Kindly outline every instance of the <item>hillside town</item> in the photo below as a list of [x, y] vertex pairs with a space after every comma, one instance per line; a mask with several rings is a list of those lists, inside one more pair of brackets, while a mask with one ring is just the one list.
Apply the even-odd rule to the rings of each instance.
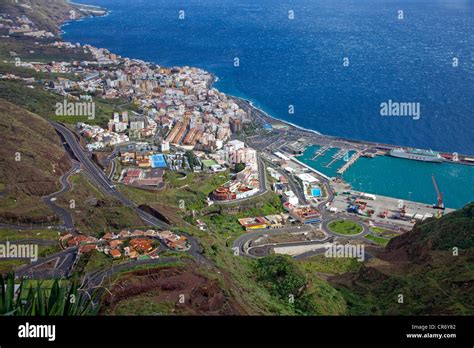
[[[228, 181], [213, 189], [207, 198], [208, 205], [244, 201], [264, 193], [270, 188], [281, 198], [282, 208], [288, 214], [277, 220], [258, 217], [256, 225], [271, 228], [289, 223], [306, 224], [320, 223], [325, 210], [332, 214], [346, 213], [369, 217], [384, 223], [388, 217], [395, 223], [405, 227], [413, 225], [406, 207], [398, 208], [395, 215], [388, 214], [394, 203], [395, 199], [374, 200], [361, 192], [349, 191], [350, 187], [339, 181], [329, 177], [299, 161], [297, 156], [308, 144], [307, 138], [297, 131], [288, 140], [272, 138], [268, 140], [245, 137], [239, 137], [253, 121], [252, 116], [263, 117], [260, 111], [242, 106], [237, 99], [220, 92], [212, 86], [215, 80], [213, 75], [201, 69], [192, 67], [164, 67], [141, 60], [122, 57], [104, 48], [65, 42], [49, 32], [42, 36], [49, 46], [64, 50], [80, 50], [85, 59], [43, 62], [25, 62], [14, 52], [10, 52], [12, 65], [44, 73], [57, 73], [51, 80], [36, 81], [34, 77], [21, 77], [14, 74], [0, 75], [1, 79], [22, 80], [33, 88], [36, 84], [62, 98], [64, 102], [56, 104], [51, 113], [74, 126], [74, 130], [84, 138], [86, 149], [93, 153], [107, 155], [113, 164], [110, 178], [116, 183], [154, 190], [166, 188], [166, 171], [173, 171], [185, 175], [190, 172], [218, 173], [227, 171], [231, 174]], [[35, 25], [26, 16], [12, 17], [2, 15], [0, 28], [9, 35], [34, 35]], [[330, 162], [347, 167], [364, 152], [359, 150], [349, 158], [349, 150], [340, 149]], [[122, 103], [126, 108], [115, 108], [98, 119], [96, 104], [103, 101]], [[315, 152], [314, 158], [324, 154], [331, 146], [323, 146]], [[273, 126], [264, 122], [262, 132], [270, 131]], [[428, 210], [416, 205], [412, 208], [414, 217], [417, 210]], [[272, 184], [267, 186], [267, 175]]]
[[132, 232], [128, 230], [123, 230], [118, 233], [108, 232], [101, 237], [97, 238], [91, 236], [66, 234], [60, 238], [60, 245], [64, 248], [77, 247], [79, 254], [87, 253], [93, 250], [104, 253], [114, 259], [125, 257], [132, 259], [140, 259], [140, 260], [159, 257], [160, 248], [161, 242], [170, 249], [176, 251], [184, 251], [188, 250], [190, 246], [186, 236], [180, 236], [170, 231], [160, 231], [150, 230], [144, 231], [140, 230], [136, 230]]

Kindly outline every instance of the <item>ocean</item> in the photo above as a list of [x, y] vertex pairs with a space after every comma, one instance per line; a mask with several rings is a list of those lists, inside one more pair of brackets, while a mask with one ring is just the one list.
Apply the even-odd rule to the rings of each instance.
[[[474, 50], [474, 1], [470, 0], [231, 0], [82, 0], [79, 2], [106, 7], [112, 12], [106, 16], [72, 22], [63, 27], [65, 40], [104, 47], [123, 56], [141, 59], [165, 66], [197, 66], [213, 73], [220, 78], [215, 86], [221, 91], [250, 100], [273, 117], [325, 134], [357, 139], [474, 155]], [[381, 116], [381, 104], [389, 102], [418, 104], [420, 116]], [[474, 182], [473, 171], [453, 170], [458, 177], [450, 177], [449, 186], [458, 187], [460, 175], [468, 175], [460, 181]], [[417, 198], [414, 191], [422, 191], [415, 182], [413, 189], [395, 186], [393, 192]], [[474, 192], [469, 190], [458, 200], [451, 201], [453, 208], [474, 199]], [[352, 167], [346, 175], [356, 172], [365, 159]], [[432, 197], [425, 197], [422, 201], [433, 202]], [[373, 190], [380, 186], [368, 186]]]
[[[216, 86], [221, 91], [248, 99], [274, 117], [330, 135], [474, 155], [474, 50], [474, 0], [235, 0], [231, 1], [215, 0], [80, 0], [84, 3], [103, 6], [111, 10], [109, 16], [70, 23], [64, 28], [67, 40], [104, 47], [124, 56], [137, 58], [167, 66], [198, 66], [216, 74], [220, 79]], [[388, 101], [420, 103], [421, 114], [418, 120], [408, 117], [384, 117], [380, 115], [380, 104]], [[453, 57], [458, 59], [458, 66], [453, 68]], [[234, 58], [239, 58], [239, 67], [234, 66]], [[294, 19], [289, 20], [289, 11], [293, 11]], [[399, 11], [403, 11], [403, 20], [398, 19]], [[184, 11], [184, 19], [179, 19], [180, 11]], [[348, 58], [349, 66], [344, 66], [344, 58]], [[290, 104], [294, 109], [294, 114], [289, 113]]]
[[[443, 194], [443, 200], [446, 207], [457, 209], [474, 200], [474, 166], [469, 166], [451, 163], [430, 163], [397, 158], [388, 156], [378, 156], [374, 158], [361, 157], [341, 176], [345, 181], [351, 184], [352, 188], [359, 191], [425, 203], [429, 205], [437, 204], [437, 195], [431, 178], [434, 174], [438, 187]], [[315, 152], [320, 146], [309, 146], [298, 160], [331, 177], [338, 177], [337, 171], [344, 163], [343, 159], [335, 162], [329, 167], [326, 166], [332, 161], [332, 156], [337, 153], [339, 149], [330, 149], [323, 155], [313, 160]], [[350, 152], [350, 156], [355, 152]]]

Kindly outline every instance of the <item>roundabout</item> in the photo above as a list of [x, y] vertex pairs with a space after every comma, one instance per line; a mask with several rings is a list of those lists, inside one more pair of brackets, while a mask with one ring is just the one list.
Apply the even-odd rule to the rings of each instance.
[[330, 231], [336, 234], [344, 236], [353, 236], [358, 235], [364, 231], [364, 227], [360, 224], [356, 222], [351, 220], [342, 219], [340, 220], [334, 220], [330, 222], [329, 222], [327, 226]]

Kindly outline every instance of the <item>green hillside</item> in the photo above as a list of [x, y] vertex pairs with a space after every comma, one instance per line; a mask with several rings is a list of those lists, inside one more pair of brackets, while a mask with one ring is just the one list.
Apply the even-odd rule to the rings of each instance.
[[381, 255], [379, 260], [370, 260], [358, 273], [348, 273], [331, 278], [331, 282], [344, 296], [348, 305], [348, 314], [369, 315], [474, 315], [474, 238], [474, 202], [463, 208], [447, 215], [438, 220], [431, 219], [416, 225], [413, 230], [399, 237], [394, 238], [387, 246], [387, 251]]

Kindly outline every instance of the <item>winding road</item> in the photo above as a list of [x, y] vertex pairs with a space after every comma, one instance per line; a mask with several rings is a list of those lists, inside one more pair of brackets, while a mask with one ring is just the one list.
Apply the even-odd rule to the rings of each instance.
[[[106, 194], [119, 200], [122, 204], [133, 209], [147, 225], [164, 230], [174, 230], [172, 226], [150, 214], [139, 208], [137, 204], [129, 199], [119, 191], [101, 169], [96, 166], [82, 148], [74, 133], [62, 124], [56, 122], [50, 121], [52, 125], [65, 141], [78, 161], [80, 162], [83, 168], [88, 174], [94, 184]], [[190, 249], [186, 251], [193, 256], [197, 262], [206, 265], [213, 265], [202, 254], [202, 249], [196, 239], [188, 234], [179, 231], [179, 234], [187, 237], [190, 244]]]
[[[251, 246], [252, 242], [257, 239], [266, 235], [275, 235], [299, 232], [310, 232], [314, 227], [310, 225], [296, 226], [287, 227], [280, 229], [264, 229], [242, 235], [235, 240], [232, 247], [234, 251], [237, 250], [239, 254], [247, 257], [261, 257], [270, 254], [275, 247], [285, 247], [298, 246], [319, 245], [333, 242], [335, 237], [339, 237], [358, 240], [373, 244], [374, 243], [364, 238], [370, 231], [369, 226], [355, 217], [342, 213], [333, 214], [326, 210], [325, 205], [334, 199], [334, 194], [327, 179], [320, 177], [320, 181], [327, 193], [327, 197], [316, 206], [321, 215], [321, 230], [326, 236], [324, 239], [286, 243], [274, 243], [263, 245]], [[345, 235], [334, 233], [329, 227], [330, 223], [338, 220], [350, 220], [359, 224], [363, 229], [359, 234], [353, 235]], [[287, 178], [291, 189], [297, 196], [300, 201], [306, 204], [308, 203], [304, 194], [300, 186], [293, 177], [288, 176], [281, 168], [274, 167], [278, 172]], [[294, 257], [296, 259], [304, 259], [324, 252], [324, 248], [315, 248], [315, 250], [305, 252]], [[369, 254], [365, 253], [366, 259], [371, 257]]]
[[73, 165], [71, 169], [60, 177], [60, 182], [62, 186], [61, 190], [51, 194], [47, 196], [42, 197], [42, 199], [49, 208], [54, 211], [57, 215], [61, 217], [63, 225], [58, 228], [64, 228], [70, 232], [74, 233], [74, 222], [70, 212], [64, 208], [59, 206], [54, 203], [54, 200], [61, 195], [71, 190], [71, 185], [69, 181], [69, 177], [80, 170], [80, 164], [76, 161], [72, 160]]

